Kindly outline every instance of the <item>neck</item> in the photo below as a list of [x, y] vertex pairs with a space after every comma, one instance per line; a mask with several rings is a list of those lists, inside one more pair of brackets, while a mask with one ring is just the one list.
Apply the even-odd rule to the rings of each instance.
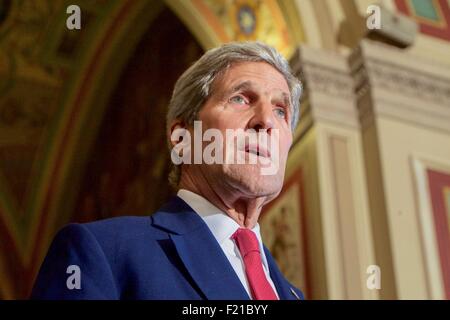
[[251, 229], [257, 224], [262, 207], [266, 200], [266, 197], [259, 197], [255, 198], [241, 196], [243, 194], [234, 188], [221, 186], [209, 181], [201, 172], [196, 172], [195, 176], [189, 169], [182, 171], [181, 179], [178, 188], [187, 190], [202, 196], [229, 216], [242, 227]]

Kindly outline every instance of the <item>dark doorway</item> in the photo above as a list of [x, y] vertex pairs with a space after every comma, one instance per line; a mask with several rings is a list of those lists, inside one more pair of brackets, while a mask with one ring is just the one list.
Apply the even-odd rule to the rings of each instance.
[[103, 118], [99, 133], [88, 160], [72, 221], [83, 222], [124, 215], [146, 215], [152, 213], [166, 201], [174, 191], [170, 188], [167, 178], [170, 167], [170, 161], [165, 132], [166, 111], [175, 81], [190, 65], [202, 55], [203, 51], [196, 40], [178, 18], [166, 7], [153, 22], [135, 50], [123, 71], [117, 86], [112, 95]]

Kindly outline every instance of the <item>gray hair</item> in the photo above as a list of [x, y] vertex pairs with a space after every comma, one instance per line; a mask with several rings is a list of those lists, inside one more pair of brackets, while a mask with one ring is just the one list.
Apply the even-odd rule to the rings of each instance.
[[[271, 65], [283, 75], [286, 80], [290, 90], [291, 114], [291, 128], [294, 132], [299, 119], [299, 110], [300, 98], [302, 91], [302, 84], [291, 72], [288, 62], [276, 49], [261, 42], [231, 42], [208, 51], [182, 74], [175, 85], [169, 105], [167, 115], [167, 129], [170, 135], [170, 125], [176, 119], [180, 119], [189, 125], [193, 125], [194, 120], [198, 119], [198, 114], [204, 104], [211, 94], [213, 81], [234, 63], [239, 62], [265, 62]], [[169, 176], [169, 181], [175, 188], [179, 183], [181, 171], [179, 166], [174, 165]], [[169, 135], [169, 148], [171, 148], [170, 139]]]

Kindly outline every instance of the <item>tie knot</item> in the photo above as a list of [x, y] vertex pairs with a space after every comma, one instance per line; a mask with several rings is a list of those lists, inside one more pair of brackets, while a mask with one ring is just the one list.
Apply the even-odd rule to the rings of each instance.
[[260, 253], [260, 250], [258, 241], [256, 236], [254, 232], [249, 229], [243, 228], [239, 228], [232, 236], [231, 238], [234, 239], [243, 258], [245, 258], [246, 257], [248, 253], [257, 251], [256, 252]]

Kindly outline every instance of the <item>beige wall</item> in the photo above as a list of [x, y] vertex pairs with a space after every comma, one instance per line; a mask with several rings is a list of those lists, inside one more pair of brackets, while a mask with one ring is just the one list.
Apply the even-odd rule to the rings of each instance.
[[442, 286], [442, 276], [437, 255], [436, 236], [430, 222], [432, 218], [430, 211], [424, 213], [423, 202], [429, 201], [428, 186], [417, 184], [425, 181], [418, 170], [430, 163], [443, 169], [450, 160], [450, 97], [447, 93], [450, 89], [450, 68], [425, 58], [417, 59], [414, 55], [371, 42], [363, 42], [359, 51], [360, 64], [363, 76], [358, 85], [362, 96], [358, 103], [363, 126], [362, 126], [372, 223], [377, 258], [389, 280], [387, 296], [403, 299], [441, 299], [445, 297]]
[[376, 263], [375, 257], [366, 187], [363, 152], [357, 106], [353, 91], [353, 80], [346, 56], [308, 47], [302, 46], [293, 57], [292, 64], [295, 72], [302, 75], [306, 88], [302, 105], [302, 114], [298, 131], [299, 141], [290, 157], [288, 174], [300, 165], [307, 174], [305, 181], [305, 198], [307, 202], [306, 219], [310, 231], [308, 241], [315, 255], [307, 262], [316, 273], [312, 278], [312, 286], [315, 291], [313, 298], [328, 299], [378, 299], [378, 290], [369, 290], [366, 285], [368, 267]]
[[417, 190], [415, 179], [415, 173], [412, 166], [412, 159], [443, 159], [450, 160], [450, 134], [413, 125], [389, 118], [379, 117], [377, 124], [382, 172], [386, 197], [386, 208], [390, 233], [396, 283], [399, 298], [416, 299], [443, 298], [443, 292], [431, 292], [431, 285], [428, 278], [426, 261], [427, 257], [425, 252], [422, 226], [420, 224], [418, 207]]
[[[317, 195], [308, 194], [312, 217], [316, 222], [316, 231], [311, 236], [321, 245], [313, 248], [322, 252], [325, 276], [317, 276], [315, 280], [326, 281], [317, 292], [323, 298], [444, 299], [442, 275], [439, 264], [435, 234], [424, 170], [429, 166], [450, 172], [450, 42], [418, 32], [412, 47], [401, 49], [364, 40], [366, 10], [369, 5], [378, 4], [393, 12], [398, 12], [394, 0], [381, 0], [376, 2], [368, 0], [295, 0], [305, 36], [305, 43], [292, 59], [294, 67], [307, 85], [305, 105], [300, 126], [303, 135], [298, 148], [304, 150], [307, 143], [310, 153], [295, 151], [294, 159], [310, 156], [313, 149], [317, 163], [308, 165], [314, 172], [307, 182], [313, 185]], [[367, 291], [364, 281], [364, 267], [373, 262], [381, 267], [381, 290]], [[361, 277], [356, 281], [351, 275]]]
[[[317, 243], [312, 250], [319, 250], [308, 264], [314, 265], [323, 264], [324, 275], [316, 274], [313, 285], [320, 286], [314, 298], [347, 299], [443, 299], [444, 295], [435, 239], [435, 234], [430, 222], [430, 213], [423, 210], [427, 197], [418, 182], [421, 178], [418, 166], [432, 163], [441, 168], [450, 168], [450, 96], [450, 69], [437, 62], [378, 43], [365, 40], [349, 55], [302, 45], [292, 59], [293, 70], [302, 77], [306, 87], [298, 135], [299, 141], [290, 159], [290, 172], [297, 166], [304, 166], [313, 172], [309, 173], [305, 195], [309, 202], [307, 215], [312, 224], [308, 242]], [[372, 264], [381, 268], [381, 290], [369, 290], [366, 285], [367, 269]]]

